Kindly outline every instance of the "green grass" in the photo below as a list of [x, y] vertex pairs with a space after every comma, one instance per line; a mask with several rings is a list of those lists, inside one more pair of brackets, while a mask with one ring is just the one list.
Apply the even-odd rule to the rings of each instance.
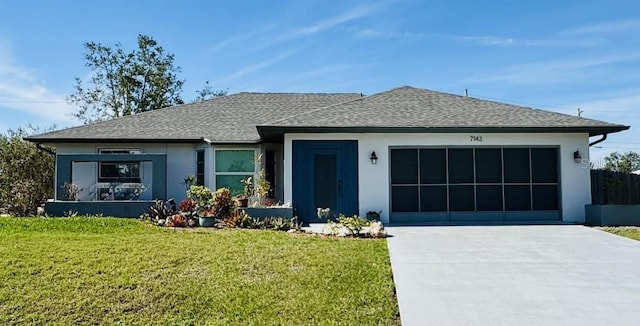
[[244, 230], [192, 231], [162, 229], [133, 220], [109, 218], [0, 218], [0, 324], [108, 324], [119, 323], [144, 325], [157, 324], [327, 325], [342, 324], [399, 325], [398, 308], [394, 293], [389, 257], [385, 240], [340, 239], [288, 234], [280, 232]]
[[640, 228], [638, 227], [602, 227], [598, 229], [600, 229], [607, 232], [622, 236], [636, 240], [640, 240]]

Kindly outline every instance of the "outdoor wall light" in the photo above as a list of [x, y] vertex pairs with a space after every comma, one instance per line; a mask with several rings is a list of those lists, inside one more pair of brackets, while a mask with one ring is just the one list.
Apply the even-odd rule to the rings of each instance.
[[373, 151], [370, 156], [371, 163], [374, 165], [378, 164], [377, 163], [378, 158], [375, 152], [376, 151]]
[[581, 163], [582, 159], [581, 155], [579, 151], [575, 151], [573, 154], [574, 162], [577, 163]]

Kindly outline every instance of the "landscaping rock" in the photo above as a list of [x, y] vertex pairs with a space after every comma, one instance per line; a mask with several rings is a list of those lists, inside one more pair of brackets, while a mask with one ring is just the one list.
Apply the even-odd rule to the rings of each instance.
[[383, 223], [379, 221], [375, 221], [371, 223], [368, 229], [368, 231], [369, 235], [374, 238], [379, 238], [386, 237], [387, 233], [384, 229]]

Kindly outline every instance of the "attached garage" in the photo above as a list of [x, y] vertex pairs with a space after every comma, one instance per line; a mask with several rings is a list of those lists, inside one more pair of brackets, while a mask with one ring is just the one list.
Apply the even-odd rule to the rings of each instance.
[[[585, 205], [591, 203], [589, 163], [589, 151], [590, 137], [603, 137], [608, 134], [628, 129], [628, 126], [519, 106], [409, 87], [401, 87], [282, 119], [267, 125], [258, 126], [258, 131], [265, 140], [283, 141], [284, 157], [284, 198], [291, 201], [302, 221], [316, 221], [317, 208], [330, 208], [333, 215], [353, 213], [354, 208], [363, 217], [369, 212], [379, 212], [383, 223], [410, 224], [549, 223], [584, 223]], [[356, 152], [342, 160], [323, 160], [326, 153], [318, 148], [302, 149], [299, 144], [308, 143], [317, 146], [323, 142], [333, 145], [351, 141]], [[339, 171], [337, 162], [349, 167], [349, 172], [318, 178], [322, 171]], [[346, 175], [357, 178], [357, 189], [345, 188]], [[340, 201], [354, 203], [350, 206], [327, 204]]]
[[391, 223], [458, 222], [478, 221], [487, 222], [522, 221], [561, 221], [559, 190], [558, 147], [403, 147], [390, 149]]

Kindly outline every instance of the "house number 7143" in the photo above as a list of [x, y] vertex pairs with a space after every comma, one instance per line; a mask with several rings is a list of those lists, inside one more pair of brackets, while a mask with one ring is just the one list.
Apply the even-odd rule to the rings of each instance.
[[474, 135], [470, 136], [470, 141], [473, 142], [482, 142], [482, 136], [472, 136]]

